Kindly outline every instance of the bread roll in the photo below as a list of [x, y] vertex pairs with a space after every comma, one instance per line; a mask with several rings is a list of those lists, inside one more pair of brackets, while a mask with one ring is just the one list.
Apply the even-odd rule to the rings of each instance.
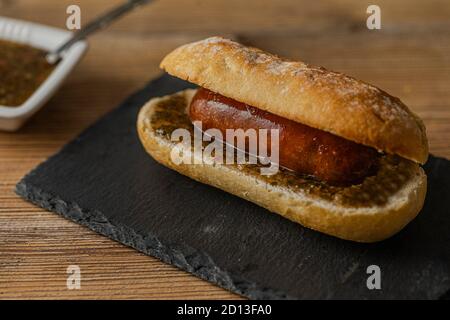
[[160, 66], [170, 74], [189, 81], [225, 96], [272, 113], [334, 134], [355, 142], [375, 148], [379, 151], [397, 155], [422, 164], [426, 162], [428, 155], [428, 148], [425, 127], [421, 119], [408, 109], [400, 100], [373, 86], [340, 73], [329, 71], [323, 68], [310, 66], [302, 62], [289, 61], [255, 48], [248, 47], [220, 37], [214, 37], [179, 47], [165, 57]]

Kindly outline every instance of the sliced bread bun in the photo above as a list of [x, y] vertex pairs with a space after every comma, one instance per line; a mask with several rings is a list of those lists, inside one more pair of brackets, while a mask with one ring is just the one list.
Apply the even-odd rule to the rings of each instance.
[[386, 153], [395, 154], [418, 163], [425, 163], [428, 156], [428, 146], [425, 127], [421, 119], [408, 109], [400, 100], [373, 86], [336, 72], [329, 71], [323, 68], [310, 66], [302, 62], [288, 61], [255, 48], [248, 47], [220, 37], [215, 37], [181, 46], [166, 56], [160, 66], [170, 74], [189, 81], [225, 96], [272, 113], [334, 134], [355, 142], [369, 146]]
[[[150, 100], [141, 110], [138, 117], [137, 126], [140, 139], [147, 152], [158, 162], [200, 182], [213, 186], [255, 203], [271, 211], [309, 228], [344, 239], [362, 242], [374, 242], [388, 238], [400, 230], [417, 215], [423, 205], [426, 192], [426, 176], [423, 170], [414, 162], [395, 156], [385, 156], [377, 175], [366, 179], [361, 185], [346, 187], [336, 187], [324, 186], [317, 182], [294, 179], [294, 183], [285, 183], [288, 173], [281, 171], [271, 178], [260, 175], [258, 171], [252, 171], [238, 165], [210, 164], [176, 164], [172, 161], [171, 152], [176, 145], [181, 146], [170, 139], [171, 131], [178, 127], [187, 127], [191, 125], [185, 111], [196, 90], [187, 90], [176, 94]], [[202, 157], [193, 148], [184, 146], [182, 151], [193, 157]], [[174, 113], [172, 119], [176, 119], [177, 123], [164, 120], [161, 115], [167, 116], [168, 111]], [[397, 162], [394, 166], [386, 159], [395, 158]]]

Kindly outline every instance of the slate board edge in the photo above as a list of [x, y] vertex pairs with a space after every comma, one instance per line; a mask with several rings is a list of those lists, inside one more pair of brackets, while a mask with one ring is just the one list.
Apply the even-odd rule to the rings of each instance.
[[45, 209], [58, 214], [77, 223], [87, 227], [97, 233], [101, 234], [146, 254], [155, 257], [164, 262], [173, 265], [202, 279], [208, 281], [234, 293], [253, 299], [296, 299], [281, 292], [272, 289], [261, 287], [254, 283], [236, 277], [232, 274], [220, 269], [211, 259], [203, 253], [188, 247], [172, 249], [170, 245], [166, 245], [153, 235], [149, 234], [144, 236], [127, 227], [111, 223], [101, 212], [85, 210], [76, 205], [66, 202], [62, 199], [49, 194], [42, 190], [26, 184], [26, 175], [16, 186], [16, 193], [26, 200]]
[[[84, 210], [78, 206], [67, 202], [61, 199], [32, 186], [26, 184], [26, 175], [16, 186], [16, 193], [26, 200], [42, 208], [60, 215], [74, 222], [87, 227], [93, 231], [125, 245], [133, 248], [140, 252], [157, 258], [165, 263], [175, 266], [200, 278], [215, 284], [227, 290], [251, 299], [286, 299], [293, 300], [295, 298], [268, 288], [261, 288], [257, 284], [251, 283], [242, 279], [237, 279], [232, 275], [218, 268], [210, 258], [192, 248], [184, 248], [190, 254], [186, 255], [181, 251], [170, 249], [171, 245], [165, 245], [156, 238], [150, 234], [144, 236], [127, 227], [113, 224], [99, 211], [94, 211]], [[450, 300], [450, 290], [442, 295], [439, 299], [446, 300]]]

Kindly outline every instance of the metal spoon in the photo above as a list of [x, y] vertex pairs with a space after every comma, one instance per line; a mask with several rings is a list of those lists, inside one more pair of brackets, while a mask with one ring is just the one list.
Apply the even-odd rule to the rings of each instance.
[[46, 59], [50, 64], [54, 64], [60, 61], [62, 53], [69, 48], [75, 43], [80, 40], [84, 39], [93, 33], [99, 30], [104, 28], [117, 19], [126, 13], [130, 11], [140, 5], [149, 3], [154, 0], [128, 0], [127, 2], [119, 6], [114, 8], [90, 22], [84, 27], [80, 30], [74, 33], [72, 37], [55, 50], [46, 54]]

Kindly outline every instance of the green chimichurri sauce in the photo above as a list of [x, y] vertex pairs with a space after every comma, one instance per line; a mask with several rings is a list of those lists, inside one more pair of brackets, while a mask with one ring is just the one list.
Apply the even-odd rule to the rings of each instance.
[[0, 106], [16, 107], [22, 105], [37, 89], [46, 79], [53, 70], [55, 66], [48, 63], [45, 58], [45, 52], [27, 45], [1, 40], [0, 41]]

